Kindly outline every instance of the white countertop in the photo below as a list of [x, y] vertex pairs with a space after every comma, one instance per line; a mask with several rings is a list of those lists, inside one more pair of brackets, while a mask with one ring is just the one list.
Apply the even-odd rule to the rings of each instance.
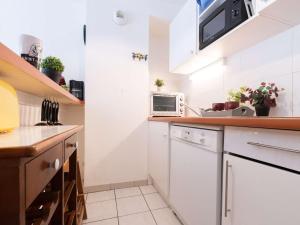
[[17, 148], [32, 146], [55, 136], [66, 132], [76, 128], [77, 126], [73, 125], [75, 126], [48, 126], [26, 127], [22, 127], [18, 128], [13, 131], [8, 133], [0, 134], [0, 149]]

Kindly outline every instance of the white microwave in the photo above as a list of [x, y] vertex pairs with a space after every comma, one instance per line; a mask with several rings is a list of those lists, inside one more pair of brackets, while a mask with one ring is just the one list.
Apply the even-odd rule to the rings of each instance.
[[151, 116], [168, 116], [183, 117], [184, 115], [185, 110], [184, 99], [184, 94], [182, 93], [157, 93], [155, 92], [151, 94]]

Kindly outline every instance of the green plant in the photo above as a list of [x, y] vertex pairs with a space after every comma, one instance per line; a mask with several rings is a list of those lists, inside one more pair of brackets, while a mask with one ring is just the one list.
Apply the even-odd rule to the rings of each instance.
[[284, 88], [280, 89], [274, 84], [276, 83], [270, 83], [262, 82], [258, 88], [254, 90], [250, 88], [246, 88], [247, 95], [243, 96], [243, 101], [249, 101], [251, 105], [255, 107], [260, 106], [272, 107], [276, 107], [277, 103], [276, 104], [276, 99], [279, 95], [279, 92], [285, 90], [283, 89]]
[[160, 79], [156, 79], [155, 84], [157, 87], [161, 87], [164, 86], [164, 81]]
[[64, 66], [59, 58], [53, 57], [54, 56], [49, 56], [42, 60], [41, 67], [44, 69], [48, 69], [53, 70], [57, 72], [62, 73], [64, 70]]
[[237, 90], [230, 90], [228, 93], [227, 101], [228, 99], [228, 101], [241, 102], [242, 99], [244, 94], [246, 93], [247, 87], [240, 87], [240, 89], [236, 91]]

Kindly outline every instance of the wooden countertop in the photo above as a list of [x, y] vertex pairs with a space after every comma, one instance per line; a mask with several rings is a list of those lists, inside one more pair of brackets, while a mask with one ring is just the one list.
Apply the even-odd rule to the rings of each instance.
[[54, 146], [65, 139], [81, 130], [84, 126], [79, 126], [55, 126], [43, 127], [45, 126], [37, 127], [21, 127], [9, 133], [0, 134], [0, 158], [9, 157], [29, 157], [37, 155], [41, 153], [45, 150]]
[[300, 117], [265, 117], [267, 118], [261, 117], [206, 117], [204, 118], [198, 117], [150, 117], [148, 119], [149, 121], [170, 122], [176, 123], [193, 124], [211, 125], [226, 126], [248, 127], [257, 128], [275, 129], [294, 130], [300, 130]]

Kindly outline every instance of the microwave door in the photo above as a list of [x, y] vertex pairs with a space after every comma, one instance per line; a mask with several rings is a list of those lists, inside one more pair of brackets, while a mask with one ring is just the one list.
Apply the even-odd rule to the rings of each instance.
[[231, 11], [229, 7], [229, 5], [224, 2], [220, 7], [200, 23], [199, 32], [200, 46], [199, 44], [200, 50], [203, 49], [218, 39], [224, 34], [227, 32], [229, 24], [230, 24], [230, 18], [231, 12], [229, 15], [228, 11]]

